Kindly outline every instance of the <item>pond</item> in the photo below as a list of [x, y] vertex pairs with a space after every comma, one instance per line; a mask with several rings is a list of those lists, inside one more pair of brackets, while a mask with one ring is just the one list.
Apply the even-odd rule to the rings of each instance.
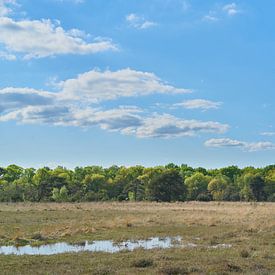
[[115, 243], [110, 240], [95, 241], [91, 242], [87, 241], [79, 244], [71, 244], [64, 242], [52, 244], [43, 245], [39, 246], [31, 246], [29, 245], [17, 247], [15, 246], [4, 246], [0, 247], [0, 254], [8, 255], [12, 254], [19, 255], [53, 255], [62, 253], [75, 252], [73, 253], [82, 252], [102, 252], [115, 253], [123, 250], [127, 250], [132, 251], [138, 248], [148, 249], [161, 248], [169, 248], [180, 245], [179, 244], [182, 238], [178, 237], [170, 238], [172, 237], [160, 238], [155, 238], [157, 237], [144, 240], [130, 241], [130, 240], [123, 242], [119, 243]]
[[[164, 237], [166, 238], [155, 237], [144, 240], [138, 240], [134, 241], [130, 240], [118, 243], [116, 243], [110, 240], [93, 241], [93, 242], [86, 241], [82, 243], [76, 244], [71, 244], [64, 242], [57, 243], [53, 244], [49, 244], [38, 246], [33, 246], [29, 245], [23, 246], [0, 246], [0, 254], [5, 255], [54, 255], [64, 253], [94, 252], [98, 252], [115, 253], [125, 250], [132, 251], [135, 249], [143, 249], [147, 250], [154, 249], [164, 249], [180, 247], [181, 248], [193, 248], [199, 246], [195, 244], [191, 243], [182, 244], [182, 237], [176, 236], [178, 237]], [[208, 246], [208, 248], [230, 248], [230, 245], [222, 244], [218, 246]]]

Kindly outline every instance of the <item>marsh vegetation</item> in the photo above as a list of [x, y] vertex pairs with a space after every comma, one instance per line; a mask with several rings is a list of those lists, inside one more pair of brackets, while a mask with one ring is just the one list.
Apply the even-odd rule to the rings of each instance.
[[[67, 242], [71, 244], [78, 244], [84, 240], [111, 240], [117, 243], [129, 240], [147, 239], [154, 237], [180, 236], [183, 243], [194, 243], [198, 247], [173, 247], [169, 249], [156, 249], [152, 250], [138, 249], [131, 251], [124, 250], [113, 254], [100, 252], [94, 253], [86, 252], [61, 254], [49, 256], [30, 256], [0, 255], [0, 268], [2, 274], [68, 274], [225, 274], [232, 273], [255, 274], [272, 274], [275, 270], [275, 204], [271, 203], [207, 202], [189, 202], [167, 203], [141, 202], [103, 202], [99, 203], [33, 203], [1, 204], [0, 221], [0, 231], [1, 245], [39, 245], [49, 243]], [[219, 247], [218, 244], [232, 244], [230, 248]], [[217, 246], [217, 249], [209, 249], [209, 246]]]

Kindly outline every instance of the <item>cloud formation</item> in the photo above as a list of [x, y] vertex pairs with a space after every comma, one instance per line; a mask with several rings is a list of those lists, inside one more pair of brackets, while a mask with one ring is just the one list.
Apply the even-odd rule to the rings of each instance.
[[208, 100], [202, 99], [195, 99], [191, 100], [187, 100], [181, 103], [174, 104], [175, 107], [182, 107], [188, 109], [200, 109], [206, 111], [204, 110], [214, 109], [218, 109], [221, 105], [223, 103], [219, 102], [216, 102]]
[[222, 19], [226, 16], [232, 17], [240, 13], [241, 11], [236, 3], [233, 2], [219, 7], [209, 11], [202, 19], [203, 21], [216, 22]]
[[157, 25], [157, 23], [152, 21], [146, 20], [144, 17], [140, 16], [136, 15], [138, 14], [131, 13], [126, 16], [126, 20], [129, 25], [130, 26], [137, 29], [147, 29], [153, 27]]
[[13, 54], [8, 53], [4, 51], [0, 51], [0, 59], [5, 60], [11, 61], [15, 61], [16, 60], [16, 56]]
[[16, 1], [17, 0], [0, 0], [0, 16], [5, 16], [11, 13], [12, 12], [12, 8], [11, 7], [17, 4]]
[[200, 133], [223, 133], [227, 131], [230, 126], [216, 122], [209, 121], [205, 122], [196, 120], [187, 120], [178, 118], [168, 114], [159, 115], [155, 114], [151, 117], [145, 118], [142, 126], [137, 128], [135, 134], [139, 137], [157, 137], [166, 138], [186, 136], [192, 136], [196, 135]]
[[221, 123], [209, 121], [187, 120], [178, 118], [168, 114], [162, 114], [144, 115], [143, 111], [138, 108], [127, 106], [106, 110], [90, 108], [83, 108], [75, 106], [51, 105], [40, 106], [30, 106], [24, 107], [0, 116], [0, 121], [7, 121], [14, 120], [24, 124], [48, 124], [58, 126], [62, 126], [89, 127], [98, 126], [102, 129], [110, 131], [116, 131], [126, 135], [133, 135], [139, 138], [172, 138], [186, 136], [194, 136], [203, 133], [223, 133], [227, 130], [229, 126]]
[[205, 142], [205, 146], [210, 147], [214, 147], [218, 148], [223, 147], [234, 147], [241, 148], [245, 151], [254, 152], [256, 151], [269, 150], [275, 149], [275, 144], [274, 144], [271, 142], [262, 141], [260, 142], [246, 142], [232, 139], [228, 138], [221, 138], [219, 139], [210, 139]]
[[210, 121], [188, 120], [180, 118], [167, 114], [149, 113], [146, 111], [134, 106], [115, 107], [111, 109], [106, 109], [97, 103], [124, 97], [134, 97], [143, 96], [160, 93], [171, 94], [187, 93], [191, 91], [189, 90], [178, 88], [168, 84], [152, 73], [138, 71], [127, 69], [116, 71], [98, 71], [94, 70], [80, 75], [77, 78], [66, 80], [57, 84], [58, 92], [53, 92], [43, 91], [27, 88], [7, 88], [0, 90], [0, 122], [13, 120], [19, 123], [46, 124], [58, 126], [92, 127], [97, 125], [102, 129], [110, 131], [117, 131], [126, 135], [132, 135], [142, 138], [168, 138], [186, 136], [193, 136], [202, 133], [224, 133], [229, 127], [228, 125]]
[[231, 4], [224, 5], [222, 9], [224, 9], [222, 10], [228, 14], [226, 15], [233, 16], [237, 14], [241, 12], [240, 11], [236, 3], [229, 3]]
[[60, 97], [64, 100], [80, 100], [94, 103], [106, 100], [113, 100], [120, 97], [125, 97], [144, 96], [155, 93], [180, 94], [190, 93], [192, 90], [177, 88], [164, 82], [153, 73], [138, 71], [127, 68], [122, 70], [114, 71], [107, 70], [107, 71], [92, 70], [88, 72], [81, 74], [76, 78], [65, 80], [57, 85], [61, 90]]
[[219, 18], [215, 16], [215, 14], [211, 12], [210, 13], [206, 15], [203, 17], [203, 21], [215, 22], [219, 20]]
[[22, 54], [25, 59], [36, 58], [40, 58], [64, 54], [92, 54], [100, 52], [117, 50], [117, 46], [109, 39], [96, 39], [91, 42], [87, 42], [83, 36], [83, 32], [76, 29], [69, 30], [67, 31], [63, 29], [58, 21], [44, 20], [46, 19], [38, 20], [21, 20], [17, 21], [7, 17], [0, 17], [0, 43], [4, 45], [8, 54]]
[[29, 88], [17, 88], [9, 87], [0, 90], [0, 114], [3, 113], [18, 109], [24, 107], [29, 106], [44, 105], [53, 104], [55, 101], [56, 94], [44, 91], [41, 91]]

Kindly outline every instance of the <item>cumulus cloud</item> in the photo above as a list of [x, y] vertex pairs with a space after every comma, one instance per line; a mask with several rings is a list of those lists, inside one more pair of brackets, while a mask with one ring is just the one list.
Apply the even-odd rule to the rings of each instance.
[[4, 112], [6, 112], [31, 105], [45, 105], [54, 103], [54, 100], [56, 95], [53, 93], [27, 88], [18, 88], [8, 87], [10, 88], [5, 88], [0, 90], [0, 114]]
[[59, 83], [58, 85], [61, 90], [60, 97], [65, 100], [81, 100], [91, 102], [97, 102], [107, 100], [112, 100], [121, 97], [143, 96], [155, 93], [165, 93], [169, 94], [184, 93], [190, 93], [191, 91], [187, 89], [180, 89], [166, 83], [152, 73], [133, 70], [128, 68], [116, 71], [102, 71], [94, 70], [78, 75], [78, 78], [69, 79]]
[[188, 109], [201, 109], [205, 111], [205, 110], [214, 109], [218, 109], [221, 105], [223, 103], [219, 102], [216, 102], [208, 100], [200, 99], [196, 99], [192, 100], [188, 100], [181, 103], [174, 104], [175, 107], [182, 107]]
[[127, 135], [133, 135], [142, 138], [169, 138], [187, 136], [193, 136], [203, 132], [214, 133], [223, 133], [228, 129], [228, 125], [210, 121], [185, 120], [166, 114], [161, 115], [155, 114], [152, 116], [144, 115], [143, 111], [135, 107], [123, 107], [107, 110], [89, 108], [84, 108], [73, 106], [54, 105], [50, 106], [46, 105], [47, 106], [28, 106], [8, 113], [4, 115], [0, 116], [0, 121], [5, 121], [14, 120], [20, 123], [37, 124], [48, 124], [58, 126], [68, 126], [87, 127], [98, 126], [102, 129], [110, 131], [117, 131]]
[[202, 19], [204, 21], [212, 22], [216, 22], [225, 17], [225, 15], [231, 17], [232, 17], [240, 13], [241, 11], [236, 3], [232, 2], [234, 3], [230, 3], [223, 6], [219, 6], [219, 7], [209, 11]]
[[14, 120], [24, 124], [47, 124], [57, 126], [71, 126], [87, 128], [88, 127], [98, 126], [102, 129], [110, 131], [119, 131], [123, 133], [129, 133], [129, 131], [142, 125], [142, 117], [138, 114], [142, 112], [140, 109], [132, 107], [121, 107], [113, 109], [105, 110], [87, 107], [85, 108], [74, 106], [66, 106], [59, 104], [54, 105], [38, 106], [28, 106], [8, 113], [4, 115], [0, 116], [0, 121], [7, 121]]
[[228, 130], [229, 126], [225, 124], [217, 123], [219, 122], [206, 121], [206, 122], [195, 120], [187, 120], [178, 118], [168, 114], [159, 115], [155, 114], [151, 117], [145, 118], [143, 125], [137, 128], [135, 134], [139, 137], [158, 137], [167, 138], [185, 136], [193, 136], [203, 132], [223, 133]]
[[27, 105], [39, 105], [43, 105], [50, 100], [54, 100], [60, 102], [73, 103], [77, 102], [87, 104], [117, 99], [123, 97], [134, 97], [143, 96], [160, 93], [171, 94], [180, 94], [191, 93], [192, 91], [188, 89], [177, 88], [169, 84], [162, 80], [153, 73], [138, 71], [127, 68], [122, 70], [114, 71], [109, 70], [105, 71], [93, 70], [79, 75], [75, 78], [69, 79], [58, 83], [54, 83], [55, 87], [58, 91], [56, 93], [45, 91], [41, 91], [29, 88], [17, 88], [11, 87], [0, 89], [0, 101], [8, 108], [10, 106], [21, 107]]
[[5, 16], [11, 13], [12, 12], [12, 8], [11, 7], [17, 4], [16, 1], [17, 0], [0, 0], [0, 16]]
[[83, 37], [83, 32], [75, 29], [66, 31], [60, 25], [59, 21], [43, 20], [23, 20], [17, 21], [7, 17], [0, 17], [0, 41], [9, 53], [16, 53], [23, 54], [24, 58], [28, 59], [33, 58], [39, 58], [58, 55], [61, 54], [91, 54], [106, 51], [112, 51], [117, 50], [117, 46], [109, 39], [98, 39], [88, 43]]
[[236, 147], [241, 148], [246, 151], [252, 152], [257, 151], [268, 150], [275, 149], [275, 144], [274, 144], [270, 142], [263, 141], [259, 142], [248, 142], [236, 140], [228, 138], [221, 138], [219, 139], [210, 139], [205, 142], [205, 146], [210, 147], [214, 147], [218, 148], [223, 147]]
[[228, 125], [210, 121], [187, 120], [167, 114], [150, 113], [135, 106], [121, 106], [110, 109], [103, 108], [102, 105], [98, 105], [99, 102], [116, 99], [122, 97], [131, 97], [144, 96], [159, 93], [174, 94], [191, 92], [190, 90], [180, 89], [168, 84], [152, 73], [137, 71], [129, 69], [115, 71], [98, 71], [94, 70], [80, 75], [77, 78], [66, 80], [57, 84], [58, 92], [53, 92], [43, 91], [27, 88], [15, 88], [11, 87], [0, 90], [0, 122], [13, 120], [19, 123], [38, 124], [46, 124], [60, 126], [90, 127], [97, 126], [105, 130], [112, 131], [116, 131], [126, 135], [132, 135], [142, 138], [167, 138], [197, 135], [204, 132], [211, 133], [224, 133], [229, 127]]
[[25, 124], [40, 124], [61, 125], [65, 125], [67, 120], [67, 122], [71, 121], [71, 116], [69, 107], [66, 106], [50, 105], [40, 106], [29, 106], [18, 109], [14, 111], [9, 112], [1, 116], [0, 117], [0, 121], [7, 121], [14, 120], [20, 123]]
[[219, 20], [219, 19], [213, 12], [209, 12], [209, 14], [205, 15], [202, 20], [204, 21], [215, 22]]
[[0, 51], [0, 59], [5, 60], [11, 61], [15, 61], [16, 60], [16, 56], [7, 52], [3, 51]]
[[224, 5], [222, 9], [224, 9], [222, 10], [228, 14], [226, 15], [233, 16], [237, 14], [241, 12], [240, 11], [236, 3], [229, 3], [231, 4]]
[[138, 14], [131, 13], [126, 16], [126, 20], [129, 25], [129, 26], [133, 27], [137, 29], [147, 29], [153, 27], [157, 25], [158, 24], [152, 21], [146, 20], [144, 17], [140, 16], [136, 15]]

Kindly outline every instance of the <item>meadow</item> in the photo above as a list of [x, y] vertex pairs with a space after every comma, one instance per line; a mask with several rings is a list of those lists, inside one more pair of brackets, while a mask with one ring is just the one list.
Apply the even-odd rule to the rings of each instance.
[[[275, 274], [275, 203], [215, 202], [181, 202], [175, 203], [137, 202], [103, 202], [101, 203], [5, 203], [0, 204], [0, 245], [38, 245], [63, 241], [71, 243], [78, 243], [87, 240], [112, 240], [116, 241], [145, 239], [153, 237], [181, 236], [184, 242], [198, 244], [195, 248], [186, 247], [179, 248], [146, 250], [138, 249], [132, 252], [124, 251], [117, 253], [70, 253], [48, 256], [30, 256], [0, 255], [0, 274], [169, 274]], [[232, 248], [222, 248], [210, 249], [209, 245], [230, 244]]]

